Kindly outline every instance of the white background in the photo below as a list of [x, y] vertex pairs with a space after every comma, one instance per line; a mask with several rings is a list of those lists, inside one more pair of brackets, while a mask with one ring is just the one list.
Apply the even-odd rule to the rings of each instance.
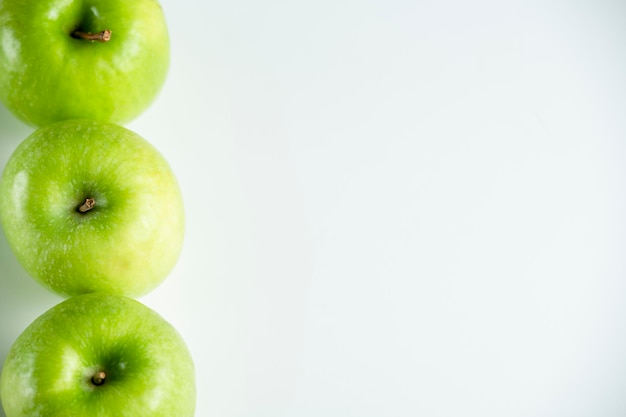
[[[162, 0], [171, 33], [172, 62], [167, 82], [153, 106], [127, 126], [155, 144], [170, 162], [184, 192], [187, 220], [186, 242], [179, 264], [165, 283], [142, 300], [174, 324], [187, 341], [197, 367], [197, 417], [321, 417], [458, 416], [609, 417], [626, 415], [626, 220], [626, 3], [621, 0], [555, 1], [287, 0], [202, 2]], [[14, 339], [34, 318], [61, 300], [26, 277], [0, 234], [0, 359], [4, 358]], [[31, 130], [0, 108], [0, 167]]]

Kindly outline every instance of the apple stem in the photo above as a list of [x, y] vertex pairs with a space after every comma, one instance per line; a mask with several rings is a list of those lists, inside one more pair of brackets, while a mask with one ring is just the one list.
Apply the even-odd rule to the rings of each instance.
[[106, 377], [106, 373], [103, 371], [98, 371], [91, 379], [91, 381], [94, 385], [99, 386], [103, 384], [104, 384]]
[[83, 32], [78, 29], [71, 33], [72, 37], [91, 41], [108, 42], [111, 37], [111, 30], [106, 29], [96, 34]]
[[84, 213], [94, 208], [95, 206], [95, 199], [91, 198], [86, 198], [84, 202], [77, 208], [80, 213]]

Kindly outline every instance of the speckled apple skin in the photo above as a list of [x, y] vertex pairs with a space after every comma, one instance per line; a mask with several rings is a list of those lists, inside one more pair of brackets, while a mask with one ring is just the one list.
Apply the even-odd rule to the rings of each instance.
[[[11, 348], [3, 367], [0, 379], [0, 394], [6, 417], [193, 417], [195, 405], [195, 374], [193, 361], [185, 342], [174, 328], [154, 311], [135, 300], [120, 296], [93, 293], [71, 298], [57, 305], [39, 317], [20, 335]], [[91, 383], [91, 377], [100, 370], [107, 374], [103, 384], [98, 386]]]
[[[163, 86], [168, 72], [170, 55], [169, 36], [163, 11], [157, 0], [2, 0], [0, 4], [0, 100], [21, 120], [33, 126], [43, 126], [61, 120], [83, 118], [122, 124], [134, 119], [152, 103]], [[97, 33], [110, 29], [111, 35], [109, 42], [89, 41], [71, 36], [77, 29], [86, 33]]]
[[[51, 290], [65, 296], [94, 292], [106, 292], [136, 297], [146, 294], [158, 286], [173, 269], [181, 252], [184, 235], [184, 207], [178, 183], [168, 163], [155, 147], [138, 135], [123, 127], [89, 120], [70, 120], [53, 124], [36, 131], [18, 146], [10, 158], [0, 179], [0, 221], [12, 250], [23, 267], [31, 276]], [[82, 214], [77, 209], [86, 198], [94, 198], [94, 209]]]

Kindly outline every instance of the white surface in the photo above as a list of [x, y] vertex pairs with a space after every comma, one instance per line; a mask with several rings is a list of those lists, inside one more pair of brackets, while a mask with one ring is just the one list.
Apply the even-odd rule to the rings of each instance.
[[[186, 245], [177, 268], [163, 285], [142, 300], [173, 323], [187, 341], [196, 361], [198, 390], [197, 416], [244, 417], [528, 416], [626, 416], [626, 287], [625, 276], [626, 102], [626, 3], [619, 1], [481, 1], [357, 0], [196, 2], [162, 0], [172, 38], [172, 64], [168, 80], [156, 103], [129, 127], [153, 142], [170, 161], [184, 191], [187, 213]], [[23, 327], [59, 300], [30, 281], [16, 264], [3, 237], [0, 243], [2, 273], [0, 347], [2, 358]], [[31, 131], [1, 110], [0, 162], [3, 167], [12, 149]]]

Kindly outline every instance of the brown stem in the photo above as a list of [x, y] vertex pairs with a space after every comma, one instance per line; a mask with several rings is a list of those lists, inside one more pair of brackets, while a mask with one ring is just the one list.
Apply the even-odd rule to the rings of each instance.
[[83, 32], [78, 29], [71, 33], [72, 37], [91, 41], [108, 42], [111, 37], [111, 31], [107, 29], [95, 34]]
[[94, 208], [95, 206], [95, 199], [91, 198], [86, 198], [84, 202], [77, 208], [80, 213], [84, 213]]
[[96, 385], [97, 386], [103, 385], [106, 379], [106, 374], [104, 371], [100, 371], [96, 373], [91, 379], [92, 384]]

